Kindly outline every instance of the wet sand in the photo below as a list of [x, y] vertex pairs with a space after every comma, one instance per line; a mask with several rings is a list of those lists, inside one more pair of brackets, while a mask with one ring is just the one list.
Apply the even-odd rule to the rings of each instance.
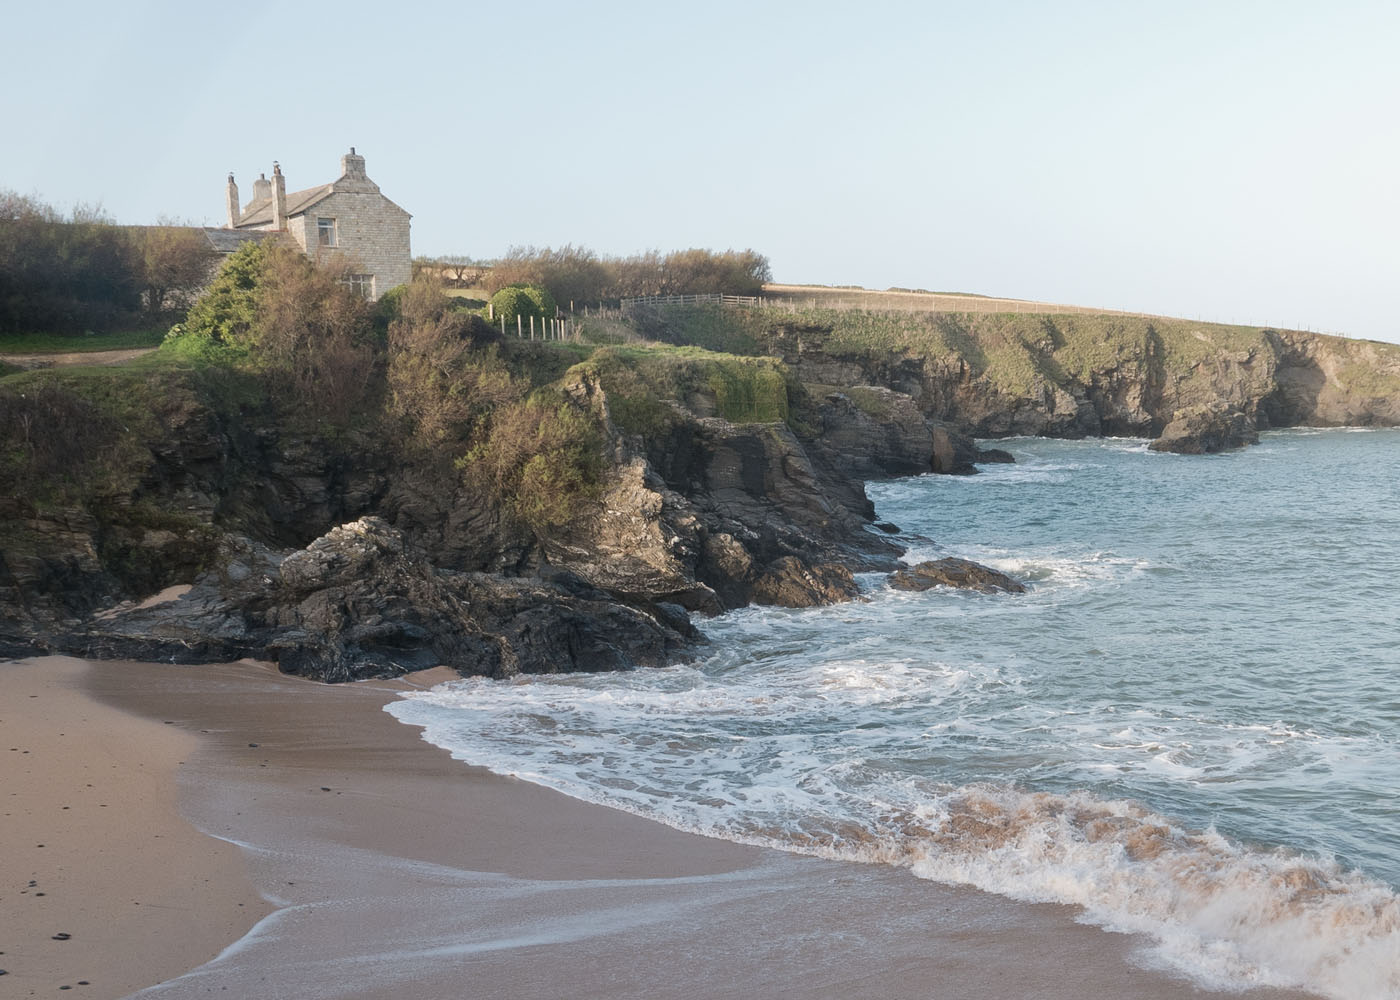
[[[324, 688], [255, 664], [202, 667], [82, 662], [56, 658], [0, 665], [0, 753], [22, 741], [33, 759], [6, 767], [3, 878], [0, 891], [0, 993], [27, 997], [74, 983], [74, 996], [124, 996], [179, 998], [218, 993], [231, 997], [719, 997], [1176, 998], [1220, 996], [1139, 964], [1139, 941], [1076, 923], [1067, 907], [1027, 905], [919, 880], [904, 871], [810, 859], [698, 837], [460, 764], [381, 710], [405, 685], [404, 681]], [[186, 904], [158, 926], [132, 904], [183, 892]], [[60, 807], [91, 782], [98, 800], [79, 823]], [[66, 888], [35, 900], [25, 882], [59, 878]], [[103, 795], [108, 770], [128, 776], [121, 795]], [[1300, 995], [1260, 989], [1247, 1000], [1279, 1000]], [[62, 867], [48, 847], [8, 848], [30, 842], [65, 846]], [[120, 798], [127, 818], [114, 821], [109, 798]], [[435, 672], [412, 680], [425, 686], [447, 675]]]

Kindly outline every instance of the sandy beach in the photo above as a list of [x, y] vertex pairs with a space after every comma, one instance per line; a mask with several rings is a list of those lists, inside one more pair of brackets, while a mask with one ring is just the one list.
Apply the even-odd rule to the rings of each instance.
[[[0, 752], [6, 753], [0, 899], [0, 995], [47, 996], [65, 987], [86, 997], [467, 997], [1199, 997], [1216, 995], [1141, 964], [1139, 941], [1076, 923], [1067, 907], [1028, 905], [923, 881], [893, 869], [819, 861], [695, 836], [463, 765], [381, 710], [408, 684], [427, 686], [449, 676], [438, 670], [406, 680], [324, 688], [252, 663], [197, 667], [49, 659], [0, 664]], [[1300, 995], [1259, 990], [1249, 1000], [1279, 1000]]]

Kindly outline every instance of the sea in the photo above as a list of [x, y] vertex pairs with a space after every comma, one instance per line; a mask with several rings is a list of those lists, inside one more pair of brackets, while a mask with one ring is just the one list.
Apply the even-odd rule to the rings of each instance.
[[1400, 998], [1400, 429], [1296, 429], [1264, 433], [1258, 446], [1210, 457], [1152, 453], [1143, 439], [1058, 440], [1021, 438], [998, 442], [1017, 459], [968, 477], [925, 476], [868, 484], [879, 517], [901, 526], [908, 563], [954, 555], [985, 563], [1026, 583], [1027, 594], [892, 590], [881, 573], [861, 577], [862, 601], [814, 609], [746, 608], [700, 623], [709, 643], [692, 664], [624, 673], [459, 680], [406, 696], [387, 709], [461, 760], [708, 836], [848, 861], [901, 867], [917, 877], [1029, 901], [1070, 903], [1084, 922], [1141, 936], [1152, 962], [1209, 989], [1287, 986], [1347, 1000]]

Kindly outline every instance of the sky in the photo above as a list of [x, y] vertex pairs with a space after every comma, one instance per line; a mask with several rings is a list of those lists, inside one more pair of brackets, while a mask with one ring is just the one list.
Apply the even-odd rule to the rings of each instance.
[[49, 0], [5, 8], [0, 83], [6, 128], [0, 139], [0, 186], [65, 209], [95, 202], [122, 224], [174, 219], [222, 226], [226, 174], [234, 172], [246, 202], [255, 177], [279, 160], [290, 191], [335, 180], [341, 155], [354, 145], [385, 194], [412, 214], [413, 254], [494, 258], [513, 246], [584, 246], [606, 256], [692, 247], [754, 249], [768, 256], [776, 281], [968, 292], [1400, 340], [1400, 5], [1391, 0], [1060, 2], [634, 2], [358, 3]]

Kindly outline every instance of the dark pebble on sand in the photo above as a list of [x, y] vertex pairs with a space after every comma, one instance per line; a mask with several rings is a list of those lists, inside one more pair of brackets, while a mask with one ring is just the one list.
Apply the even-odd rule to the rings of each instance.
[[71, 939], [71, 934], [64, 932], [59, 932], [52, 936], [52, 940], [65, 941]]
[[321, 790], [325, 792], [327, 792], [331, 791], [331, 788], [327, 786], [321, 786]]
[[256, 743], [249, 743], [248, 746], [250, 748], [256, 748], [260, 745]]

